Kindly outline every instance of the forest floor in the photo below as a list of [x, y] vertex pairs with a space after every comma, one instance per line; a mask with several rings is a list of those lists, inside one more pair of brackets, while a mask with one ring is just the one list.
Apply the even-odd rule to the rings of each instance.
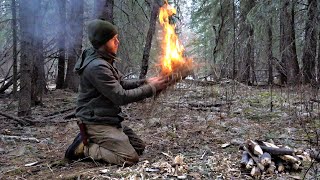
[[[242, 152], [238, 147], [248, 139], [255, 139], [267, 141], [271, 139], [277, 144], [285, 145], [293, 148], [318, 149], [320, 123], [319, 116], [320, 109], [319, 102], [309, 101], [319, 95], [314, 93], [306, 86], [297, 88], [273, 88], [272, 93], [270, 88], [254, 87], [249, 87], [239, 83], [227, 81], [212, 85], [206, 85], [206, 83], [192, 83], [192, 81], [183, 81], [160, 95], [155, 99], [150, 99], [137, 103], [133, 103], [124, 107], [124, 112], [128, 114], [128, 120], [123, 122], [132, 128], [146, 143], [146, 149], [138, 164], [131, 167], [121, 167], [105, 164], [87, 159], [85, 161], [67, 162], [63, 160], [65, 151], [78, 132], [76, 123], [76, 119], [65, 120], [63, 117], [70, 113], [75, 106], [76, 94], [68, 91], [56, 90], [50, 91], [43, 99], [44, 105], [32, 108], [33, 120], [38, 122], [31, 126], [21, 126], [13, 120], [0, 116], [0, 179], [253, 179], [249, 173], [240, 169], [240, 163]], [[320, 179], [320, 168], [319, 163], [303, 162], [302, 170], [286, 172], [272, 175], [264, 174], [260, 179]], [[0, 100], [0, 112], [16, 116], [17, 102], [8, 97], [2, 96]], [[9, 139], [8, 136], [29, 137], [29, 139]], [[174, 159], [182, 164], [173, 168]], [[272, 113], [270, 108], [272, 100]], [[63, 113], [55, 113], [70, 110]]]

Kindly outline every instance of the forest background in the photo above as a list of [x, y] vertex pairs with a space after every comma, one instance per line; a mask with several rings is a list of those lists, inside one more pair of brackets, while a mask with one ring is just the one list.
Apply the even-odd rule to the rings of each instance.
[[[183, 112], [183, 103], [187, 103], [190, 111], [196, 105], [198, 111], [206, 110], [194, 116], [198, 119], [204, 117], [208, 126], [208, 120], [216, 120], [210, 113], [215, 112], [216, 118], [223, 119], [238, 117], [243, 120], [238, 125], [242, 125], [246, 119], [255, 120], [246, 124], [253, 125], [258, 118], [259, 127], [263, 128], [263, 123], [271, 124], [275, 121], [284, 124], [286, 130], [267, 129], [268, 133], [261, 131], [251, 138], [274, 138], [281, 132], [288, 131], [286, 140], [291, 139], [294, 146], [301, 146], [296, 142], [305, 141], [304, 147], [319, 149], [319, 103], [320, 57], [319, 0], [249, 0], [245, 1], [233, 0], [172, 0], [168, 3], [177, 9], [177, 14], [170, 19], [176, 26], [176, 32], [185, 48], [185, 56], [192, 58], [197, 65], [192, 75], [170, 90], [160, 98], [158, 102], [172, 102], [175, 106], [170, 112], [176, 115]], [[119, 31], [120, 46], [118, 56], [122, 60], [116, 64], [127, 78], [143, 78], [156, 74], [161, 52], [162, 31], [157, 19], [159, 8], [164, 2], [160, 0], [53, 0], [0, 0], [0, 76], [1, 114], [5, 123], [1, 134], [5, 135], [9, 131], [15, 132], [10, 127], [23, 126], [20, 135], [26, 135], [25, 127], [29, 128], [37, 124], [43, 124], [44, 119], [59, 119], [53, 122], [71, 123], [60, 118], [74, 109], [74, 103], [79, 81], [73, 70], [74, 65], [82, 50], [90, 46], [86, 34], [86, 25], [91, 19], [100, 18], [108, 20], [116, 25]], [[142, 118], [152, 119], [158, 123], [156, 111]], [[178, 90], [195, 92], [186, 95], [173, 93]], [[134, 107], [129, 106], [127, 111], [140, 114]], [[212, 109], [211, 104], [221, 104], [220, 110]], [[11, 152], [14, 147], [3, 149], [3, 154]], [[50, 109], [49, 103], [56, 104], [55, 108]], [[293, 127], [297, 137], [291, 137]], [[66, 101], [64, 105], [59, 108], [60, 101]], [[159, 107], [172, 105], [158, 103]], [[314, 173], [309, 176], [319, 177], [318, 173]], [[173, 118], [168, 116], [170, 124]], [[303, 177], [308, 173], [299, 173]], [[169, 125], [173, 130], [177, 127]], [[317, 171], [318, 167], [311, 166]], [[248, 137], [243, 135], [243, 140]]]

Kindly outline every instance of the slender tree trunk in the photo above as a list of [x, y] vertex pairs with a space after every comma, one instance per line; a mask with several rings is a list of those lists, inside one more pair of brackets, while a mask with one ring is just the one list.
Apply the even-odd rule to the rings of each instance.
[[[281, 82], [281, 83], [296, 84], [299, 82], [299, 67], [297, 59], [296, 48], [295, 43], [295, 39], [294, 16], [294, 4], [295, 3], [290, 0], [283, 0], [282, 2], [281, 0], [280, 17], [280, 43], [281, 63], [281, 67], [282, 71], [280, 72], [281, 78], [280, 76]], [[291, 7], [290, 5], [291, 2]]]
[[305, 31], [305, 40], [302, 59], [303, 67], [302, 66], [304, 84], [305, 83], [312, 83], [314, 84], [316, 82], [315, 69], [316, 52], [317, 46], [316, 30], [317, 24], [317, 1], [315, 0], [308, 0], [308, 14], [307, 16], [308, 18], [306, 22]]
[[33, 0], [34, 2], [34, 8], [36, 9], [36, 13], [34, 15], [36, 19], [35, 24], [35, 33], [34, 40], [33, 38], [35, 49], [34, 47], [35, 62], [33, 67], [32, 90], [32, 102], [35, 106], [36, 105], [42, 104], [42, 98], [44, 93], [46, 89], [46, 84], [44, 66], [44, 55], [43, 38], [44, 40], [43, 34], [44, 30], [43, 25], [43, 15], [41, 10], [42, 8], [41, 4], [41, 0]]
[[273, 62], [272, 64], [273, 59], [272, 44], [273, 39], [272, 38], [272, 19], [270, 19], [267, 25], [267, 50], [268, 66], [268, 83], [269, 85], [273, 84], [273, 64], [272, 66]]
[[295, 27], [295, 3], [297, 2], [296, 0], [292, 0], [291, 3], [291, 19], [292, 19], [291, 23], [291, 27], [292, 31], [291, 30], [292, 44], [292, 69], [290, 78], [293, 83], [290, 84], [295, 84], [300, 81], [300, 70], [298, 60], [296, 44], [296, 40], [295, 36], [296, 32]]
[[249, 59], [250, 73], [250, 77], [251, 79], [249, 84], [253, 84], [257, 81], [256, 78], [255, 69], [254, 52], [254, 32], [253, 27], [250, 27], [249, 36], [250, 37], [249, 40], [248, 47]]
[[94, 17], [97, 18], [103, 19], [108, 21], [112, 23], [114, 23], [113, 16], [113, 14], [114, 0], [95, 0], [94, 3]]
[[17, 85], [18, 77], [17, 79], [18, 74], [17, 61], [17, 35], [16, 28], [17, 30], [16, 13], [16, 2], [15, 0], [11, 0], [12, 18], [12, 28], [13, 46], [13, 51], [12, 49], [13, 57], [13, 95], [16, 99], [17, 95]]
[[233, 81], [236, 77], [236, 25], [237, 27], [236, 22], [236, 12], [234, 0], [231, 1], [233, 2], [231, 2], [233, 7], [232, 12], [233, 10], [233, 17], [232, 15], [233, 25], [233, 53], [232, 51], [233, 59], [232, 75], [232, 77]]
[[145, 78], [148, 70], [149, 59], [150, 55], [150, 51], [152, 43], [153, 36], [155, 32], [156, 24], [160, 6], [159, 5], [158, 0], [154, 0], [152, 8], [151, 16], [149, 24], [149, 29], [147, 34], [146, 43], [144, 48], [142, 61], [140, 74], [139, 78], [141, 79]]
[[240, 81], [245, 83], [249, 85], [253, 83], [254, 82], [251, 82], [253, 78], [250, 81], [250, 77], [253, 77], [254, 66], [253, 67], [254, 62], [253, 43], [253, 38], [254, 32], [253, 27], [250, 26], [246, 21], [247, 15], [250, 11], [255, 5], [255, 0], [250, 0], [248, 1], [241, 1], [240, 4], [240, 12], [241, 16], [240, 17], [241, 21], [240, 30], [240, 34], [241, 42], [243, 42], [243, 45], [240, 52], [241, 56], [240, 69], [238, 77]]
[[68, 61], [66, 79], [65, 84], [65, 88], [71, 89], [72, 90], [76, 92], [78, 89], [79, 82], [79, 78], [73, 71], [76, 62], [81, 53], [82, 48], [83, 30], [84, 22], [83, 15], [84, 11], [83, 7], [84, 1], [82, 0], [71, 0], [71, 14], [69, 18], [70, 20], [69, 26], [70, 24], [69, 33], [68, 31], [69, 35], [68, 53]]
[[57, 3], [59, 11], [60, 20], [60, 24], [58, 40], [59, 55], [58, 60], [58, 73], [56, 81], [56, 89], [61, 89], [64, 87], [65, 77], [65, 61], [66, 63], [65, 55], [65, 51], [66, 47], [65, 44], [66, 26], [66, 1], [64, 0], [58, 0]]
[[34, 26], [35, 28], [35, 20], [37, 20], [33, 16], [36, 12], [35, 8], [33, 8], [33, 2], [29, 0], [20, 0], [19, 7], [19, 11], [20, 19], [19, 17], [20, 31], [21, 35], [20, 36], [21, 51], [20, 56], [21, 61], [20, 62], [20, 71], [21, 75], [20, 82], [20, 92], [18, 112], [18, 116], [31, 116], [31, 87], [33, 68], [34, 59], [33, 58], [34, 54], [31, 52], [34, 52], [33, 35], [35, 31]]

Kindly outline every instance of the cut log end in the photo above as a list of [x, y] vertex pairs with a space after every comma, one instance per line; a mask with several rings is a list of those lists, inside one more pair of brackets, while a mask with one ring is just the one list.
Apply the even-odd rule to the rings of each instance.
[[271, 155], [269, 153], [265, 152], [260, 156], [260, 161], [263, 166], [267, 166], [271, 164]]

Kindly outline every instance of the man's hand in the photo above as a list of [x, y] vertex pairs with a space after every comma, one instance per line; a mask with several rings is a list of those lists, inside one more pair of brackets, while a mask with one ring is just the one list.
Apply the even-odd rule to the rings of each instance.
[[149, 84], [155, 87], [157, 92], [159, 92], [167, 88], [168, 84], [169, 86], [168, 79], [164, 77], [159, 76], [161, 77], [155, 77], [149, 78], [145, 81]]

